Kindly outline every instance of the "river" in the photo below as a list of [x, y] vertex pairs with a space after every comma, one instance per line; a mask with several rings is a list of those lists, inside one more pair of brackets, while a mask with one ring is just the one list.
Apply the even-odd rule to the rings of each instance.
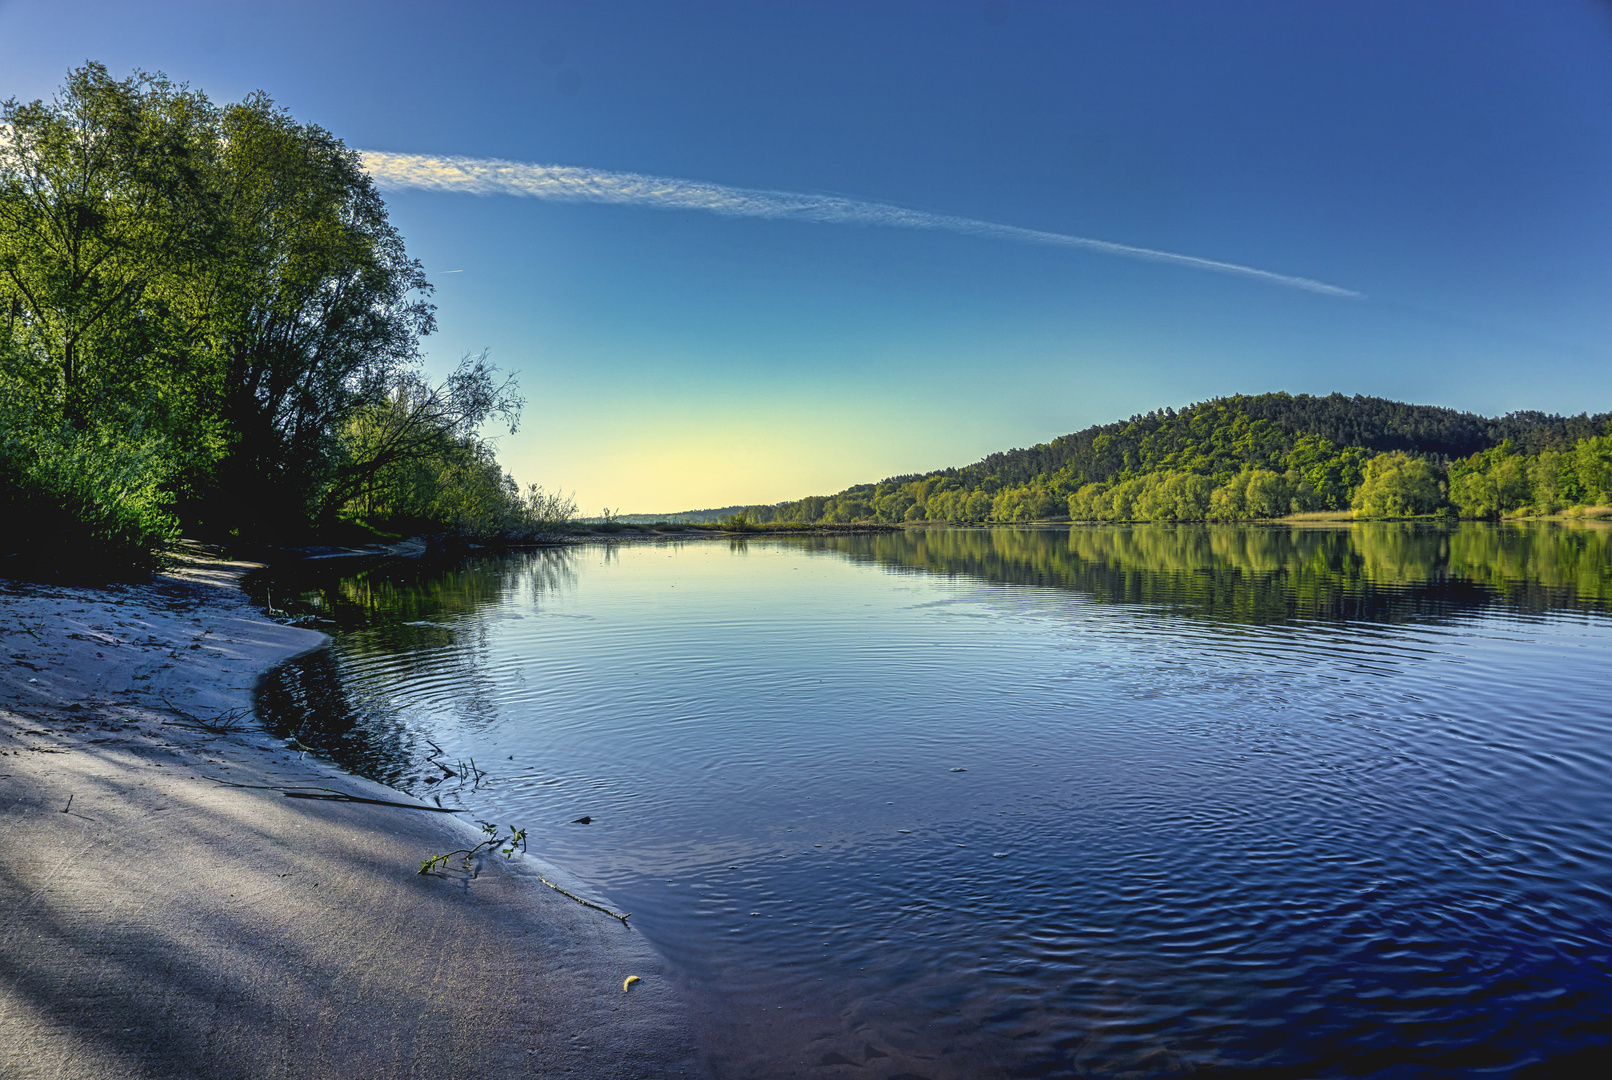
[[454, 569], [305, 567], [273, 581], [276, 603], [327, 619], [334, 648], [280, 669], [260, 697], [270, 722], [355, 770], [496, 823], [527, 827], [532, 849], [587, 882], [672, 960], [701, 1016], [702, 1035], [720, 1077], [952, 1078], [1054, 1076], [1528, 1076], [1606, 1061], [1612, 988], [1612, 529], [1595, 526], [1378, 523], [1326, 528], [1179, 526], [933, 529], [883, 535], [599, 544], [473, 559]]

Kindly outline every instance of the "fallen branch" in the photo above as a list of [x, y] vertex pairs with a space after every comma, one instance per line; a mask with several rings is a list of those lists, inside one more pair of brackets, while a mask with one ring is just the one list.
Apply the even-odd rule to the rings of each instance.
[[165, 694], [159, 697], [170, 711], [190, 722], [216, 734], [225, 734], [241, 730], [240, 723], [251, 712], [250, 708], [237, 708], [221, 711], [209, 718], [192, 713], [176, 705]]
[[622, 922], [624, 926], [628, 925], [627, 921], [631, 913], [623, 914], [617, 913], [609, 909], [578, 896], [554, 884], [539, 875], [539, 880], [545, 885], [582, 905], [602, 912]]

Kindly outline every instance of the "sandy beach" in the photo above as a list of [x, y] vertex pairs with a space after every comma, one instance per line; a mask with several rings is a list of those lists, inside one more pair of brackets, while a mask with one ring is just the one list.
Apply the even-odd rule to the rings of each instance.
[[325, 642], [322, 634], [265, 620], [237, 587], [250, 565], [194, 559], [145, 583], [100, 589], [0, 581], [0, 987], [0, 1075], [8, 1078], [223, 1077], [670, 1077], [706, 1075], [689, 1034], [690, 1020], [662, 960], [628, 926], [541, 885], [538, 874], [588, 899], [609, 902], [530, 856], [482, 855], [465, 871], [456, 858], [440, 875], [419, 875], [421, 859], [475, 843], [481, 833], [461, 815], [285, 794], [288, 787], [420, 805], [405, 795], [345, 774], [268, 736], [250, 713], [255, 682], [274, 664]]

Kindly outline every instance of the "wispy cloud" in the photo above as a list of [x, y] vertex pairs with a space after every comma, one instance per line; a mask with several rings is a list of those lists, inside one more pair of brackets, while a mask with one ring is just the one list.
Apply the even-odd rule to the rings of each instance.
[[696, 210], [722, 215], [944, 231], [980, 237], [1074, 248], [1240, 276], [1330, 296], [1358, 298], [1364, 294], [1315, 280], [1212, 259], [1089, 238], [922, 211], [853, 198], [743, 188], [684, 179], [492, 159], [401, 154], [370, 151], [362, 154], [366, 169], [382, 189], [411, 188], [477, 194], [507, 194], [551, 200], [639, 205], [667, 209]]

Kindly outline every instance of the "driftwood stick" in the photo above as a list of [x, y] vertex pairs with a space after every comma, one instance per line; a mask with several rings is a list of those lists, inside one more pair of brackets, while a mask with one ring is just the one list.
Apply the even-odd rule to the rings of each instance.
[[539, 875], [539, 880], [545, 885], [582, 905], [602, 912], [622, 922], [624, 926], [628, 925], [627, 921], [631, 913], [623, 914], [617, 913], [607, 908], [576, 895], [554, 884]]

